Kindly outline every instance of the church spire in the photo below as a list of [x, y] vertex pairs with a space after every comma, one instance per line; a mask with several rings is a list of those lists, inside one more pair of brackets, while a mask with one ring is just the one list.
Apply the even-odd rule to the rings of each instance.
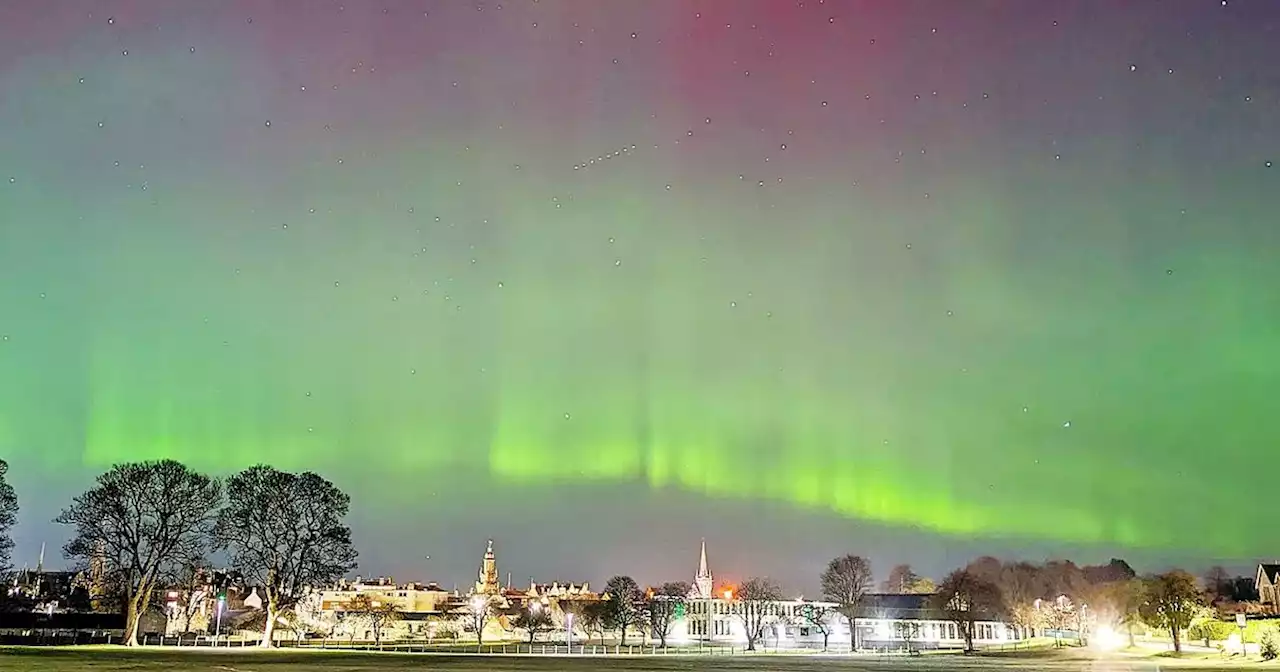
[[496, 557], [493, 546], [493, 540], [489, 540], [486, 552], [482, 561], [474, 593], [496, 595], [501, 589], [497, 572]]
[[694, 583], [694, 593], [697, 598], [708, 599], [712, 598], [714, 583], [713, 578], [707, 560], [705, 539], [703, 539], [701, 545], [700, 551], [699, 568]]
[[43, 565], [45, 554], [46, 548], [46, 544], [42, 541], [40, 552], [36, 569], [36, 574], [43, 574]]

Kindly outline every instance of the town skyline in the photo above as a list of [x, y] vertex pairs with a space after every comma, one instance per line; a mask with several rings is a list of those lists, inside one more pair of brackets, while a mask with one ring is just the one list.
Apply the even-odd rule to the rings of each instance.
[[[477, 534], [450, 538], [444, 543], [424, 543], [422, 548], [435, 550], [418, 557], [388, 556], [360, 546], [361, 534], [357, 523], [353, 522], [353, 535], [361, 552], [357, 566], [347, 577], [391, 577], [402, 583], [435, 583], [446, 589], [469, 586], [486, 543], [492, 540], [499, 555], [500, 577], [505, 585], [508, 574], [515, 588], [526, 587], [531, 578], [538, 583], [600, 583], [620, 572], [652, 585], [674, 580], [691, 580], [697, 567], [699, 546], [706, 542], [709, 559], [718, 576], [731, 582], [762, 574], [780, 582], [787, 591], [800, 595], [817, 593], [817, 574], [828, 555], [849, 550], [869, 558], [878, 584], [896, 565], [909, 564], [918, 574], [936, 580], [955, 568], [982, 557], [1038, 563], [1053, 560], [1068, 560], [1080, 566], [1103, 565], [1116, 558], [1126, 561], [1140, 574], [1157, 573], [1178, 567], [1199, 576], [1214, 567], [1222, 567], [1233, 575], [1249, 576], [1258, 562], [1274, 561], [1268, 557], [1219, 562], [1181, 564], [1164, 560], [1143, 563], [1141, 551], [1128, 556], [1119, 549], [1093, 549], [1092, 553], [1072, 555], [1065, 549], [1040, 556], [985, 551], [980, 539], [944, 548], [942, 554], [895, 558], [881, 548], [856, 548], [832, 539], [825, 554], [763, 555], [742, 544], [730, 526], [720, 530], [716, 536], [692, 538], [690, 548], [671, 550], [667, 545], [646, 548], [639, 562], [606, 564], [598, 558], [618, 559], [619, 549], [585, 543], [578, 547], [564, 547], [562, 558], [569, 560], [563, 566], [527, 560], [518, 541], [514, 547], [498, 535]], [[14, 569], [31, 569], [43, 558], [46, 569], [65, 569], [70, 567], [62, 552], [62, 542], [42, 542], [29, 549], [19, 533], [13, 559]], [[524, 536], [528, 549], [545, 548], [545, 535]], [[499, 519], [492, 527], [507, 530], [519, 541], [519, 526], [504, 525]], [[753, 564], [774, 568], [774, 573], [754, 569]], [[23, 520], [33, 515], [25, 511], [16, 529], [20, 534]], [[360, 499], [352, 499], [352, 511], [359, 511]]]

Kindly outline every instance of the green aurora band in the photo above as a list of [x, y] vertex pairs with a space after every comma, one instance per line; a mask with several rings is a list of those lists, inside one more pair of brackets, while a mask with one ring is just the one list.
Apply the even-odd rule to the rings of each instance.
[[[557, 248], [530, 226], [510, 225], [488, 261], [503, 272], [452, 291], [434, 283], [415, 294], [395, 268], [349, 283], [288, 277], [267, 253], [254, 265], [227, 269], [215, 253], [208, 262], [160, 261], [147, 250], [98, 253], [96, 271], [117, 279], [109, 294], [83, 286], [90, 304], [84, 463], [102, 468], [116, 461], [173, 457], [221, 474], [264, 460], [291, 468], [343, 469], [361, 454], [387, 467], [387, 481], [411, 485], [425, 469], [483, 469], [510, 483], [559, 484], [626, 481], [726, 498], [770, 499], [853, 518], [956, 535], [1017, 537], [1155, 548], [1182, 546], [1186, 521], [1217, 520], [1196, 537], [1224, 553], [1256, 551], [1245, 532], [1251, 521], [1220, 516], [1214, 484], [1170, 464], [1106, 448], [1143, 437], [1176, 449], [1189, 424], [1203, 421], [1187, 391], [1215, 381], [1201, 375], [1165, 378], [1162, 392], [1146, 380], [1151, 338], [1124, 338], [1124, 328], [1154, 319], [1144, 313], [1113, 323], [1107, 350], [1094, 350], [1078, 333], [1104, 327], [1098, 305], [1058, 306], [1058, 320], [1022, 327], [1031, 343], [982, 345], [997, 324], [1031, 305], [1017, 286], [958, 265], [941, 280], [956, 296], [984, 294], [967, 323], [945, 315], [929, 320], [878, 303], [874, 291], [860, 294], [878, 315], [877, 329], [831, 328], [870, 320], [857, 301], [825, 305], [820, 288], [830, 271], [810, 253], [811, 275], [735, 293], [720, 280], [754, 266], [768, 279], [809, 252], [775, 244], [770, 255], [703, 257], [695, 234], [652, 224], [666, 215], [624, 200], [616, 207], [631, 214], [594, 246]], [[1241, 348], [1252, 338], [1261, 352], [1266, 325], [1253, 323], [1246, 305], [1213, 301], [1221, 325], [1189, 341], [1171, 338], [1167, 347], [1209, 352], [1212, 337], [1237, 343], [1214, 361], [1241, 386], [1262, 374]], [[304, 268], [358, 242], [284, 230], [262, 235]], [[1217, 299], [1242, 296], [1251, 268], [1236, 259], [1189, 261], [1183, 271], [1220, 277]], [[1058, 382], [1026, 363], [1052, 349], [1076, 372]], [[1142, 395], [1151, 406], [1183, 409], [1137, 419], [1116, 409]], [[956, 347], [930, 350], [916, 330], [925, 324], [950, 333]], [[357, 251], [331, 269], [377, 267]], [[603, 210], [583, 209], [570, 240]], [[315, 292], [333, 292], [323, 303], [301, 300]], [[911, 263], [906, 249], [885, 265]], [[925, 313], [936, 299], [910, 300]], [[156, 284], [152, 278], [172, 272], [173, 283]], [[519, 212], [513, 221], [532, 221], [536, 213]], [[198, 307], [177, 298], [204, 295]], [[1045, 404], [1065, 409], [1047, 418]]]
[[[993, 51], [968, 66], [946, 56], [908, 58], [907, 13], [884, 12], [876, 58], [828, 58], [793, 41], [774, 62], [811, 55], [790, 77], [762, 68], [746, 81], [733, 53], [708, 53], [677, 94], [666, 89], [681, 65], [612, 67], [616, 42], [638, 51], [622, 64], [645, 63], [650, 33], [688, 34], [677, 11], [634, 42], [623, 35], [583, 57], [567, 21], [553, 40], [528, 31], [530, 6], [449, 18], [493, 43], [521, 39], [548, 61], [479, 58], [467, 30], [389, 35], [406, 20], [349, 43], [329, 33], [293, 36], [293, 21], [178, 22], [117, 37], [96, 17], [81, 48], [34, 55], [1, 74], [0, 123], [0, 157], [13, 157], [0, 188], [0, 448], [29, 491], [50, 478], [124, 461], [171, 457], [222, 475], [259, 462], [336, 474], [362, 469], [353, 498], [376, 507], [459, 473], [484, 472], [497, 483], [545, 489], [631, 484], [727, 499], [758, 500], [957, 537], [1020, 538], [1241, 557], [1272, 555], [1273, 512], [1252, 502], [1260, 468], [1274, 469], [1280, 352], [1275, 173], [1249, 152], [1273, 118], [1261, 102], [1214, 128], [1182, 127], [1195, 86], [1131, 83], [1165, 66], [1131, 72], [1114, 48], [1100, 66], [1081, 36], [1033, 48], [1071, 76], [990, 75], [1024, 59]], [[308, 54], [338, 55], [298, 69], [272, 44], [295, 39]], [[381, 54], [378, 74], [362, 71], [333, 84], [368, 53]], [[636, 151], [575, 172], [577, 162], [634, 144]], [[700, 84], [723, 81], [727, 94], [699, 98]], [[954, 48], [977, 50], [989, 41], [973, 31]], [[446, 68], [423, 70], [425, 44]], [[1085, 81], [1079, 93], [1036, 88]], [[1004, 24], [991, 35], [1040, 35]]]

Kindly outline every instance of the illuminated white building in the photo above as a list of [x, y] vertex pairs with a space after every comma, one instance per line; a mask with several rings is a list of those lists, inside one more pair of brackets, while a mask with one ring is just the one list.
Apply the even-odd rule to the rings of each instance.
[[[900, 649], [909, 646], [916, 649], [963, 648], [964, 640], [957, 623], [943, 618], [929, 607], [929, 594], [870, 594], [865, 596], [855, 621], [860, 647], [864, 649]], [[735, 601], [732, 587], [716, 586], [707, 562], [705, 541], [700, 551], [699, 566], [683, 615], [672, 624], [668, 642], [673, 645], [695, 645], [700, 642], [718, 645], [745, 646], [747, 640], [744, 622], [738, 611], [741, 602]], [[755, 645], [762, 648], [821, 648], [824, 640], [822, 630], [826, 628], [828, 648], [849, 649], [850, 631], [847, 619], [834, 611], [836, 604], [799, 599], [782, 600], [765, 605], [764, 633]], [[975, 624], [974, 644], [981, 647], [1016, 640], [1016, 631], [1002, 622], [980, 621]], [[811, 617], [818, 618], [823, 627], [811, 621]]]

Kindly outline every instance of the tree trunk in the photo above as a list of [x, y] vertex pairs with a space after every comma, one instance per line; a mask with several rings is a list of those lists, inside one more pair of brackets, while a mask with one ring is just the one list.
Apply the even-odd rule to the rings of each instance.
[[266, 608], [266, 618], [263, 635], [260, 645], [263, 648], [269, 648], [274, 645], [274, 641], [273, 637], [274, 633], [275, 622], [278, 616], [276, 607], [272, 600], [268, 600]]
[[140, 615], [138, 612], [138, 608], [136, 596], [130, 587], [127, 592], [126, 597], [126, 610], [125, 645], [129, 647], [134, 647], [138, 646], [138, 632], [140, 624]]
[[1179, 629], [1175, 626], [1170, 628], [1175, 654], [1181, 655], [1181, 642]]
[[1127, 631], [1129, 643], [1129, 648], [1135, 648], [1136, 646], [1132, 623], [1127, 623]]
[[135, 589], [130, 585], [126, 590], [126, 618], [125, 645], [131, 647], [139, 646], [138, 637], [141, 619], [150, 600], [152, 589], [145, 581]]
[[856, 618], [850, 616], [846, 616], [850, 630], [851, 654], [857, 651], [857, 637]]
[[627, 646], [627, 623], [623, 623], [621, 627], [620, 646]]
[[829, 635], [830, 634], [824, 631], [823, 634], [823, 652], [826, 652], [828, 648]]
[[668, 633], [664, 630], [658, 632], [661, 647], [664, 649], [667, 648], [666, 638]]

